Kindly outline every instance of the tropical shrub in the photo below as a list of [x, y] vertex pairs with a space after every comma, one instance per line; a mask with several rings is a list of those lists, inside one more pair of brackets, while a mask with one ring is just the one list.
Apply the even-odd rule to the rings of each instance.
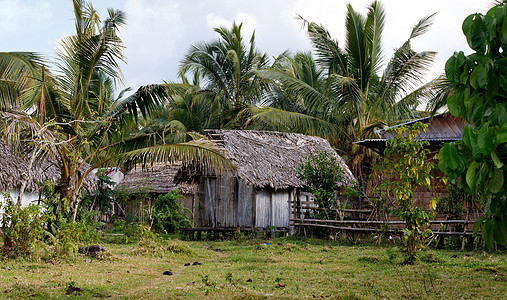
[[182, 207], [178, 204], [177, 200], [183, 197], [179, 191], [175, 189], [175, 191], [159, 196], [155, 201], [153, 212], [153, 224], [152, 228], [156, 231], [171, 233], [175, 233], [181, 228], [193, 227], [192, 221], [184, 212]]
[[0, 203], [0, 210], [3, 210], [0, 215], [0, 235], [3, 240], [3, 247], [0, 249], [9, 256], [30, 255], [34, 250], [34, 246], [39, 242], [43, 240], [46, 232], [43, 226], [44, 220], [44, 216], [40, 211], [38, 206], [34, 205], [30, 205], [27, 207], [17, 207], [9, 194], [4, 194], [5, 203]]
[[[405, 222], [406, 227], [403, 231], [404, 252], [406, 253], [405, 263], [413, 263], [416, 258], [416, 252], [423, 246], [422, 242], [424, 237], [427, 233], [423, 230], [424, 226], [428, 225], [430, 217], [422, 208], [414, 206], [414, 191], [419, 186], [430, 188], [433, 164], [426, 161], [430, 151], [426, 146], [430, 144], [426, 141], [414, 140], [418, 133], [427, 128], [427, 124], [418, 122], [409, 127], [403, 126], [394, 127], [388, 130], [395, 134], [395, 137], [386, 142], [386, 148], [384, 152], [385, 157], [374, 166], [374, 170], [377, 174], [381, 174], [385, 180], [380, 184], [379, 189], [385, 194], [394, 198], [397, 206], [395, 212], [400, 219]], [[436, 203], [431, 201], [430, 208], [436, 210]]]
[[[319, 208], [329, 209], [335, 207], [337, 203], [334, 196], [335, 192], [339, 189], [338, 184], [344, 179], [343, 170], [337, 161], [336, 157], [324, 151], [321, 151], [307, 158], [297, 167], [297, 177], [304, 182], [307, 188], [315, 197], [315, 202]], [[317, 213], [317, 217], [327, 219], [331, 217], [327, 210], [322, 211], [324, 212]]]
[[480, 197], [485, 216], [478, 219], [474, 227], [475, 234], [482, 225], [482, 234], [487, 246], [492, 247], [494, 243], [507, 244], [507, 164], [507, 52], [507, 3], [503, 1], [489, 10], [486, 15], [477, 13], [469, 16], [463, 21], [462, 29], [469, 45], [475, 52], [467, 56], [462, 51], [456, 52], [447, 61], [445, 67], [446, 76], [453, 88], [447, 100], [448, 111], [454, 116], [463, 118], [467, 123], [464, 129], [462, 140], [444, 145], [439, 153], [439, 167], [453, 180], [461, 176], [464, 189], [471, 195]]

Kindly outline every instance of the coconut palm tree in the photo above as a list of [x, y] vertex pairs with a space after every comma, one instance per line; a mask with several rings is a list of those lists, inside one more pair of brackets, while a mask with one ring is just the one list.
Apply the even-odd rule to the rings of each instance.
[[[205, 164], [223, 166], [223, 156], [215, 150], [208, 142], [199, 140], [181, 144], [162, 144], [158, 141], [153, 141], [152, 136], [134, 133], [137, 126], [132, 125], [138, 118], [138, 113], [147, 116], [167, 97], [165, 85], [153, 85], [141, 87], [131, 95], [123, 98], [123, 92], [117, 97], [113, 96], [113, 84], [121, 82], [122, 78], [118, 62], [124, 60], [122, 42], [118, 35], [118, 30], [125, 22], [125, 13], [110, 9], [108, 18], [102, 22], [91, 4], [81, 0], [73, 0], [76, 33], [62, 39], [56, 63], [57, 68], [53, 73], [49, 73], [42, 67], [38, 73], [13, 73], [4, 69], [0, 72], [23, 81], [14, 85], [19, 96], [9, 102], [16, 103], [23, 99], [22, 106], [6, 105], [1, 114], [2, 136], [8, 137], [14, 148], [23, 144], [31, 149], [31, 160], [36, 160], [40, 156], [50, 156], [58, 164], [61, 174], [58, 186], [61, 198], [60, 207], [67, 200], [73, 209], [72, 219], [75, 220], [78, 207], [80, 202], [79, 193], [84, 180], [95, 168], [107, 165], [130, 165], [140, 162], [144, 163], [156, 161], [191, 161], [195, 159], [201, 160]], [[3, 85], [2, 91], [10, 91]], [[35, 74], [39, 76], [29, 76], [25, 74]]]
[[202, 80], [202, 88], [212, 92], [220, 99], [219, 103], [222, 113], [220, 122], [222, 127], [237, 128], [244, 128], [245, 119], [238, 119], [242, 110], [260, 102], [266, 86], [257, 76], [255, 72], [268, 66], [268, 55], [260, 52], [255, 48], [255, 34], [252, 35], [247, 46], [244, 42], [241, 34], [242, 24], [233, 23], [232, 28], [219, 27], [214, 29], [219, 35], [219, 39], [211, 42], [203, 42], [193, 45], [180, 64], [180, 73], [184, 74], [190, 71], [197, 71]]
[[435, 52], [415, 52], [410, 45], [411, 40], [426, 32], [432, 23], [433, 15], [421, 19], [413, 28], [406, 42], [394, 52], [386, 67], [382, 71], [383, 61], [381, 42], [385, 19], [384, 11], [379, 1], [374, 1], [368, 8], [366, 16], [357, 13], [349, 3], [347, 7], [346, 24], [346, 41], [344, 49], [340, 47], [338, 41], [334, 40], [322, 25], [303, 20], [307, 28], [309, 38], [315, 51], [317, 65], [325, 74], [324, 84], [317, 87], [283, 69], [273, 68], [255, 72], [258, 76], [270, 82], [285, 93], [299, 95], [308, 113], [277, 110], [254, 111], [250, 122], [260, 122], [297, 129], [304, 132], [318, 132], [324, 128], [323, 136], [329, 136], [329, 123], [334, 124], [336, 129], [331, 140], [339, 147], [354, 157], [354, 165], [359, 165], [364, 153], [352, 143], [375, 135], [373, 129], [411, 119], [417, 116], [415, 109], [428, 91], [424, 88], [417, 88], [435, 57]]

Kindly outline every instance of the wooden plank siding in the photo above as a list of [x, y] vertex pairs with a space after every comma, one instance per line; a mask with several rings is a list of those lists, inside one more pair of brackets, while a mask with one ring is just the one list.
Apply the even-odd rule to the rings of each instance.
[[243, 180], [238, 180], [237, 185], [238, 189], [237, 194], [238, 202], [237, 200], [238, 208], [238, 226], [250, 227], [254, 224], [253, 213], [254, 204], [253, 206], [254, 196], [254, 189], [252, 185], [247, 185]]

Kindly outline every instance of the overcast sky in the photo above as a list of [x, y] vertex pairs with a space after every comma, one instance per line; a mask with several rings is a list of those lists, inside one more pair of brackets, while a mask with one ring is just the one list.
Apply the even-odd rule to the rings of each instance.
[[[344, 47], [344, 26], [347, 1], [335, 0], [123, 0], [96, 0], [92, 2], [104, 20], [107, 8], [121, 9], [127, 13], [127, 25], [120, 30], [126, 49], [127, 65], [122, 66], [126, 86], [136, 88], [140, 85], [178, 80], [176, 74], [179, 62], [193, 43], [201, 41], [210, 41], [218, 37], [212, 28], [222, 25], [230, 26], [233, 21], [243, 22], [244, 36], [248, 38], [255, 29], [257, 48], [271, 56], [276, 56], [286, 50], [297, 51], [311, 50], [300, 20], [295, 19], [298, 14], [308, 20], [323, 24]], [[493, 0], [383, 0], [386, 13], [386, 23], [383, 42], [387, 62], [394, 49], [399, 47], [407, 38], [412, 28], [420, 18], [436, 12], [436, 18], [433, 26], [428, 33], [413, 40], [412, 46], [418, 51], [435, 51], [439, 53], [431, 74], [435, 75], [443, 70], [446, 59], [456, 50], [470, 51], [462, 32], [461, 25], [465, 17], [474, 12], [485, 13]], [[61, 37], [72, 33], [74, 29], [72, 5], [72, 0], [0, 0], [0, 51], [36, 51], [49, 58], [53, 58], [58, 41]], [[364, 14], [370, 1], [351, 0], [353, 7]]]

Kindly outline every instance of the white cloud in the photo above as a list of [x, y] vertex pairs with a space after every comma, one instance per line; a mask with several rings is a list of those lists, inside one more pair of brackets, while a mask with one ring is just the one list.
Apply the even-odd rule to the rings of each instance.
[[16, 0], [2, 0], [0, 3], [0, 40], [13, 36], [25, 33], [28, 33], [32, 30], [36, 30], [48, 23], [52, 16], [50, 5], [46, 1], [38, 0], [22, 0], [24, 1]]
[[123, 68], [127, 82], [126, 85], [136, 87], [139, 85], [154, 83], [159, 83], [165, 78], [172, 77], [174, 74], [164, 74], [167, 65], [172, 63], [178, 59], [174, 56], [180, 40], [186, 27], [180, 11], [180, 5], [178, 1], [151, 0], [127, 0], [124, 9], [127, 14], [127, 24], [122, 31], [122, 37], [126, 47], [125, 54], [128, 60], [128, 66]]

